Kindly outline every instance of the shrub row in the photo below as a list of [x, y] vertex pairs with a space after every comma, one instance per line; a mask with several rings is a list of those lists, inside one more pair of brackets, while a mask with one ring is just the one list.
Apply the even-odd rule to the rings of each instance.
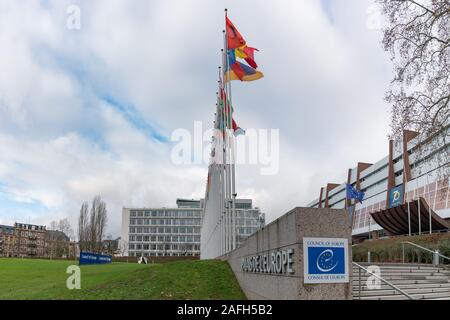
[[[434, 251], [437, 249], [443, 255], [450, 257], [450, 233], [445, 233], [441, 234], [436, 234], [407, 237], [409, 236], [394, 237], [386, 239], [370, 240], [353, 246], [352, 250], [353, 254], [353, 261], [358, 262], [367, 262], [368, 258], [368, 252], [371, 251], [371, 262], [389, 262], [393, 263], [398, 262], [402, 262], [403, 255], [402, 244], [403, 241], [409, 241]], [[410, 263], [432, 263], [433, 258], [431, 253], [425, 251], [410, 245], [404, 245], [405, 255], [405, 262]], [[444, 263], [450, 263], [450, 261], [444, 261]]]

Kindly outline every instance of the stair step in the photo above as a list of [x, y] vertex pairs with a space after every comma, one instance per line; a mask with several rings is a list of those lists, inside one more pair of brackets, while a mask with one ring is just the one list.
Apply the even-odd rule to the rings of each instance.
[[[410, 295], [415, 299], [426, 299], [445, 298], [449, 298], [450, 300], [450, 292], [439, 292], [437, 293], [415, 294]], [[405, 296], [400, 294], [396, 294], [398, 295], [377, 296], [373, 296], [361, 297], [361, 300], [405, 300], [409, 298]]]
[[[403, 284], [395, 285], [398, 287], [403, 290], [403, 289], [426, 288], [449, 288], [450, 290], [450, 282], [448, 283], [433, 283], [413, 284]], [[392, 289], [389, 285], [382, 283], [381, 285], [381, 289]], [[353, 284], [353, 291], [358, 291], [359, 289], [359, 285], [357, 285]], [[364, 284], [361, 291], [369, 291], [372, 289], [368, 289]]]
[[[406, 293], [411, 295], [416, 294], [442, 293], [447, 293], [450, 297], [450, 288], [417, 288], [411, 289], [412, 288], [404, 290]], [[374, 296], [382, 296], [399, 295], [401, 294], [397, 291], [393, 289], [388, 290], [384, 289], [375, 289], [377, 290], [361, 291], [361, 296], [363, 297]], [[355, 292], [354, 294], [359, 297], [359, 292]]]

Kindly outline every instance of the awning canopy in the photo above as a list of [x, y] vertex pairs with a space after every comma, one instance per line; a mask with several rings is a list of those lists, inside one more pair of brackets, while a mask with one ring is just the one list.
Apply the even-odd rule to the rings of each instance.
[[[371, 213], [372, 218], [385, 230], [394, 235], [398, 235], [409, 234], [409, 220], [410, 222], [411, 233], [428, 232], [430, 231], [430, 216], [431, 218], [431, 225], [432, 231], [445, 230], [450, 229], [450, 223], [439, 216], [431, 209], [424, 198], [419, 198], [419, 200], [414, 200], [408, 203], [398, 206]], [[409, 205], [410, 219], [408, 219], [408, 207]], [[419, 205], [420, 207], [420, 220], [419, 217]], [[420, 222], [420, 231], [419, 228], [419, 220]]]

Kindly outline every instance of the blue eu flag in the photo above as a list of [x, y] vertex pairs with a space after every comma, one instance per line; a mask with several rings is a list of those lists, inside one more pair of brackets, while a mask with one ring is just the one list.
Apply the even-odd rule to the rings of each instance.
[[364, 197], [364, 192], [356, 190], [352, 185], [348, 184], [346, 184], [346, 198], [349, 199], [355, 199], [359, 201], [361, 204]]

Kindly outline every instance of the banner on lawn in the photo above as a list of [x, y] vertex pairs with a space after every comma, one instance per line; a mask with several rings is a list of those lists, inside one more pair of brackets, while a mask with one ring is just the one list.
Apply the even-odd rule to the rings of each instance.
[[112, 256], [110, 255], [105, 255], [87, 252], [80, 252], [79, 265], [92, 264], [103, 264], [112, 263]]

